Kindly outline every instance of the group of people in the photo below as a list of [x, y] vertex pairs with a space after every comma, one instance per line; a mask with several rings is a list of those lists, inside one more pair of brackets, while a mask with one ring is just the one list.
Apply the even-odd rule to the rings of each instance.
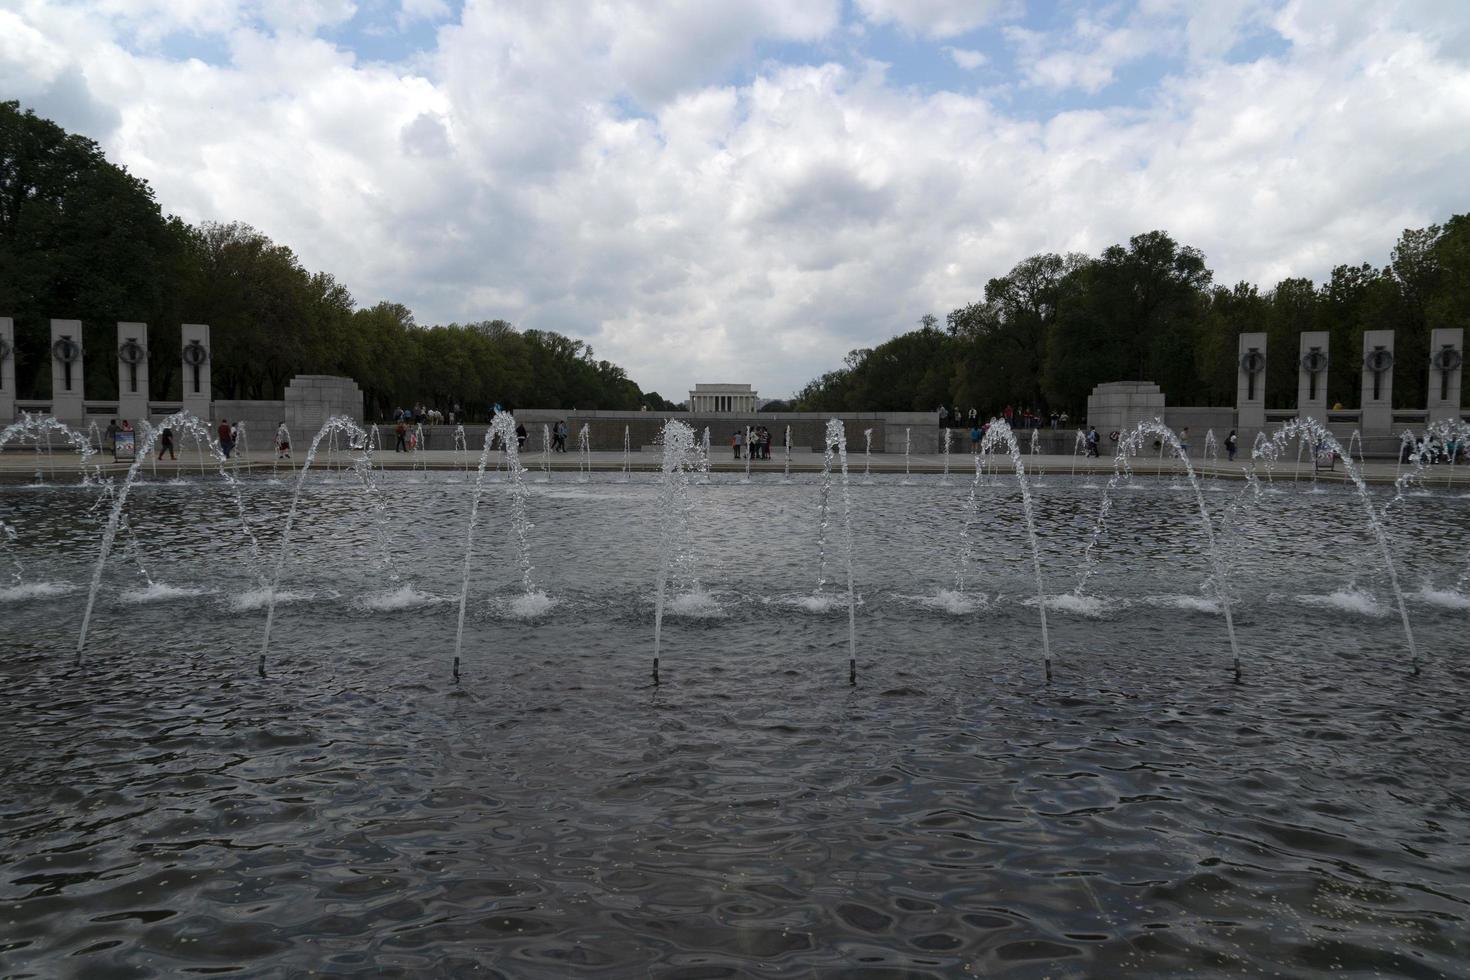
[[392, 419], [393, 423], [404, 423], [409, 425], [420, 424], [454, 424], [459, 405], [455, 404], [447, 414], [437, 409], [429, 409], [420, 403], [408, 409], [398, 408], [393, 412]]
[[[1040, 410], [1026, 407], [1018, 408], [1007, 404], [999, 415], [1013, 428], [1041, 428], [1049, 422], [1050, 428], [1056, 430], [1068, 425], [1070, 418], [1068, 413], [1053, 411], [1046, 415]], [[938, 412], [941, 428], [962, 428], [967, 420], [971, 430], [982, 426], [982, 421], [979, 411], [975, 408], [969, 409], [968, 414], [964, 414], [958, 406], [952, 409], [940, 405]]]
[[769, 460], [772, 438], [770, 431], [766, 426], [756, 426], [744, 430], [736, 429], [730, 438], [734, 459], [748, 458], [756, 460]]
[[1400, 463], [1409, 463], [1415, 458], [1426, 464], [1467, 462], [1467, 447], [1453, 436], [1442, 440], [1437, 434], [1432, 434], [1427, 438], [1417, 438], [1411, 443], [1406, 437], [1401, 448]]

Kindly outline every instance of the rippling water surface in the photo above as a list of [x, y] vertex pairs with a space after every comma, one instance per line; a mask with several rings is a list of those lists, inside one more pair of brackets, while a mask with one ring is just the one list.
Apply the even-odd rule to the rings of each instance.
[[461, 474], [389, 474], [385, 534], [357, 483], [340, 474], [307, 483], [277, 610], [267, 678], [254, 673], [290, 484], [246, 482], [244, 527], [229, 492], [203, 480], [137, 486], [100, 592], [82, 667], [72, 662], [103, 520], [95, 489], [0, 486], [0, 516], [18, 532], [0, 556], [0, 976], [296, 975], [565, 977], [1282, 975], [1463, 976], [1470, 974], [1470, 673], [1469, 500], [1445, 492], [1374, 502], [1386, 511], [1424, 670], [1412, 677], [1395, 601], [1355, 494], [1276, 485], [1252, 503], [1235, 483], [1206, 491], [1226, 549], [1245, 683], [1230, 683], [1230, 652], [1193, 495], [1164, 479], [1122, 490], [1088, 559], [1101, 489], [1048, 475], [1035, 492], [1056, 681], [1044, 684], [1030, 556], [1014, 485], [980, 486], [969, 570], [958, 585], [968, 482], [854, 485], [859, 685], [848, 687], [845, 592], [817, 583], [817, 485], [770, 478], [692, 487], [696, 542], [663, 625], [662, 687], [649, 688], [658, 495], [649, 481], [530, 486], [534, 593], [522, 593], [504, 485], [488, 487], [475, 552], [460, 686], [450, 678], [469, 494]]

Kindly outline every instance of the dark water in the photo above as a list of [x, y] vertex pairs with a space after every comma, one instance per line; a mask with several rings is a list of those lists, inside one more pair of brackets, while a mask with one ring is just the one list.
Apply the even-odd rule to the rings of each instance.
[[[1409, 497], [1387, 508], [1425, 671], [1410, 677], [1402, 627], [1356, 497], [1287, 487], [1237, 511], [1226, 537], [1246, 683], [1231, 684], [1223, 619], [1215, 610], [1194, 497], [1162, 482], [1120, 492], [1088, 586], [1091, 613], [1051, 611], [1055, 683], [1043, 683], [1029, 555], [1014, 487], [981, 487], [967, 600], [933, 598], [954, 586], [967, 486], [854, 486], [859, 686], [847, 686], [846, 608], [801, 609], [817, 578], [814, 483], [695, 486], [697, 600], [664, 620], [663, 686], [648, 688], [658, 497], [647, 483], [532, 486], [534, 579], [556, 605], [521, 619], [505, 604], [519, 592], [504, 488], [486, 493], [459, 687], [449, 678], [458, 590], [468, 501], [464, 484], [415, 483], [391, 477], [386, 564], [370, 509], [347, 479], [306, 488], [265, 680], [253, 674], [265, 616], [233, 500], [213, 483], [139, 486], [104, 582], [82, 669], [71, 666], [101, 521], [94, 490], [0, 487], [0, 517], [18, 532], [0, 557], [32, 589], [0, 595], [0, 976], [300, 975], [561, 977], [908, 976], [1462, 976], [1470, 974], [1469, 608], [1452, 608], [1470, 550], [1470, 500], [1444, 494]], [[1074, 585], [1101, 491], [1049, 476], [1036, 493], [1048, 593]], [[266, 564], [274, 562], [289, 486], [249, 483], [245, 507]], [[1206, 495], [1216, 514], [1240, 497], [1229, 484]]]

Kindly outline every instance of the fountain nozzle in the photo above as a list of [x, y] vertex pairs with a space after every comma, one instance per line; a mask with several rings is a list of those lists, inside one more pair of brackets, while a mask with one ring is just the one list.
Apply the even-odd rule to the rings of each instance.
[[1411, 676], [1420, 676], [1420, 666], [1417, 656], [1412, 662]]
[[258, 665], [258, 673], [259, 677], [264, 678], [267, 676], [265, 662], [265, 654], [263, 653], [259, 656]]
[[456, 655], [453, 659], [452, 674], [453, 680], [456, 685], [460, 683], [460, 657]]
[[851, 686], [856, 686], [856, 662], [855, 658], [850, 658], [849, 665], [849, 682]]
[[1052, 673], [1051, 660], [1049, 657], [1044, 660], [1046, 684], [1052, 683]]
[[658, 656], [653, 658], [652, 678], [654, 686], [659, 686], [661, 682], [660, 680], [659, 667], [659, 660]]
[[1242, 682], [1241, 664], [1238, 656], [1234, 661], [1234, 683], [1239, 684]]

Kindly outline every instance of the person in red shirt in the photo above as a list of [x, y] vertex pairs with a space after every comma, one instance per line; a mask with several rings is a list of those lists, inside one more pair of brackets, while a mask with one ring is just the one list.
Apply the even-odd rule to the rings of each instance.
[[232, 430], [227, 420], [222, 418], [217, 431], [220, 449], [223, 455], [227, 460], [230, 456], [234, 445], [232, 438]]

